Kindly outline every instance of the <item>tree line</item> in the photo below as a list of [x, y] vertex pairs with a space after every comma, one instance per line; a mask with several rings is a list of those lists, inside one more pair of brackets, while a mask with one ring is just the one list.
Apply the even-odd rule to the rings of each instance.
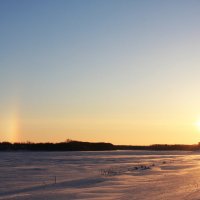
[[146, 146], [142, 146], [122, 145], [114, 145], [110, 143], [106, 143], [102, 142], [98, 143], [87, 142], [75, 141], [67, 140], [66, 142], [54, 143], [30, 143], [32, 142], [20, 143], [0, 142], [0, 151], [98, 151], [119, 150], [142, 150], [163, 151], [167, 151], [178, 150], [191, 151], [200, 150], [200, 144], [188, 145], [174, 144], [176, 145], [161, 144], [157, 144]]

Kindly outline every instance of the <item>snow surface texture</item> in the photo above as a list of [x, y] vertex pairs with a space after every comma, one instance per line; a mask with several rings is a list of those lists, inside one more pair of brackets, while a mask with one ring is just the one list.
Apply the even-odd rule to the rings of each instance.
[[108, 152], [0, 152], [0, 200], [68, 200], [77, 199], [86, 200], [90, 199], [101, 200], [172, 200], [181, 200], [200, 199], [200, 152], [162, 152], [140, 151], [112, 151]]

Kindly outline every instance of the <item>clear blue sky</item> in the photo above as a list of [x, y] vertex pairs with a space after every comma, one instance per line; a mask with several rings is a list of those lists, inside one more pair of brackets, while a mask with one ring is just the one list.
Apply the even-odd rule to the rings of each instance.
[[106, 141], [125, 144], [179, 143], [194, 143], [200, 140], [199, 133], [193, 125], [200, 115], [200, 95], [199, 91], [200, 59], [199, 55], [200, 49], [200, 1], [187, 1], [181, 0], [158, 1], [150, 0], [146, 1], [106, 0], [53, 0], [0, 0], [0, 140], [19, 141], [62, 141], [68, 138], [93, 141]]

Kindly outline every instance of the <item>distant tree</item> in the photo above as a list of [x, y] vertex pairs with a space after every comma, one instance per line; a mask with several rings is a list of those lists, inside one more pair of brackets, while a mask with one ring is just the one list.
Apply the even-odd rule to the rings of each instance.
[[73, 141], [74, 140], [72, 140], [68, 138], [68, 139], [65, 140], [65, 143], [69, 143]]

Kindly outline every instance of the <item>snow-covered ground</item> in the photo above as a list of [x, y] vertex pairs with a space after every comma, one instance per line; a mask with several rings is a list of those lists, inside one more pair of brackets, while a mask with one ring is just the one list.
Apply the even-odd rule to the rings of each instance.
[[77, 199], [114, 200], [118, 199], [123, 200], [181, 200], [200, 199], [200, 152], [161, 152], [139, 151], [111, 151], [109, 152], [0, 152], [0, 200], [66, 200]]

